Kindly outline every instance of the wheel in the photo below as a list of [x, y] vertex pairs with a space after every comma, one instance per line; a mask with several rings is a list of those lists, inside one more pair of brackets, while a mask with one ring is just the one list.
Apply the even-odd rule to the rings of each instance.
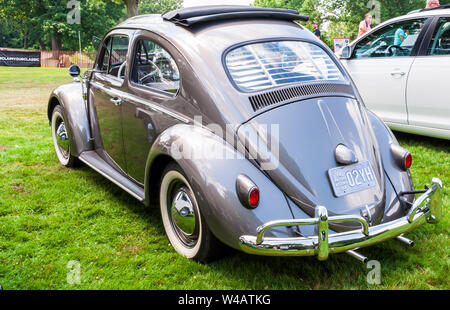
[[71, 154], [70, 150], [69, 135], [66, 129], [66, 125], [64, 109], [59, 105], [54, 108], [52, 115], [51, 123], [53, 142], [58, 159], [63, 166], [69, 167], [73, 167], [77, 166], [78, 162], [77, 158]]
[[210, 230], [198, 206], [196, 197], [182, 169], [176, 163], [170, 163], [164, 170], [160, 186], [160, 205], [162, 221], [168, 238], [174, 249], [180, 254], [190, 259], [201, 262], [207, 262], [218, 258], [222, 255], [224, 246], [215, 237]]

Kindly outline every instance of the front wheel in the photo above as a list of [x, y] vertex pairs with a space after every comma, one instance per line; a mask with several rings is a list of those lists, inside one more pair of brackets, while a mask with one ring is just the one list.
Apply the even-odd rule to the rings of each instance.
[[56, 154], [60, 162], [63, 166], [70, 167], [75, 167], [78, 163], [77, 158], [71, 154], [70, 149], [70, 145], [69, 134], [66, 127], [66, 122], [64, 109], [59, 105], [54, 108], [52, 114], [51, 125], [53, 142]]
[[224, 246], [215, 237], [209, 229], [206, 222], [203, 217], [198, 206], [196, 197], [181, 168], [177, 164], [173, 163], [168, 165], [164, 171], [160, 186], [160, 205], [162, 220], [168, 239], [176, 251], [187, 258], [197, 261], [204, 262], [208, 262], [221, 256]]

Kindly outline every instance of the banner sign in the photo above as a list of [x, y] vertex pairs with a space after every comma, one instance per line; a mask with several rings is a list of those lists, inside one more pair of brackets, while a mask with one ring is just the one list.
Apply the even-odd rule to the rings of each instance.
[[24, 67], [41, 67], [41, 52], [17, 51], [0, 51], [0, 66]]
[[340, 54], [341, 50], [350, 43], [350, 38], [333, 38], [333, 42], [334, 52], [336, 54]]

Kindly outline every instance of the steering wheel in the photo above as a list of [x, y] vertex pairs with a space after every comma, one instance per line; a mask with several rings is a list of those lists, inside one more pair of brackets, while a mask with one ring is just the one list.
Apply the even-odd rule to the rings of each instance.
[[390, 45], [386, 50], [386, 54], [389, 56], [393, 56], [394, 54], [393, 48], [394, 50], [394, 48], [400, 50], [401, 54], [402, 52], [402, 57], [404, 54], [406, 50], [407, 52], [407, 50], [399, 45]]
[[170, 81], [169, 81], [163, 77], [162, 71], [159, 68], [153, 61], [149, 60], [148, 61], [149, 63], [153, 65], [156, 69], [139, 79], [139, 83], [141, 84], [145, 84], [142, 82], [149, 77], [155, 75], [153, 74], [157, 73], [163, 83], [168, 84], [170, 84]]

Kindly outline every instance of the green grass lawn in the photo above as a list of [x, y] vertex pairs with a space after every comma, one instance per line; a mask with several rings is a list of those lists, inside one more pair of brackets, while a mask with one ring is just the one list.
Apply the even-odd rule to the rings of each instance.
[[[437, 225], [424, 226], [406, 235], [417, 243], [413, 249], [393, 240], [360, 251], [363, 255], [381, 262], [381, 285], [368, 285], [366, 279], [368, 267], [345, 254], [332, 255], [326, 262], [319, 262], [315, 257], [281, 258], [259, 257], [233, 252], [222, 260], [206, 265], [189, 261], [180, 256], [169, 246], [157, 208], [147, 208], [116, 186], [86, 166], [76, 169], [67, 169], [60, 166], [54, 152], [46, 113], [48, 96], [54, 87], [71, 80], [66, 69], [8, 68], [0, 67], [0, 284], [5, 289], [450, 289], [449, 274], [450, 270], [449, 211], [445, 208], [443, 221]], [[401, 144], [412, 152], [414, 159], [412, 171], [415, 186], [420, 189], [430, 182], [433, 176], [439, 176], [446, 185], [450, 184], [450, 147], [448, 141], [398, 133]], [[73, 285], [67, 283], [68, 263], [74, 260], [81, 263], [81, 283]], [[444, 206], [449, 207], [450, 191], [448, 186], [444, 189]]]

